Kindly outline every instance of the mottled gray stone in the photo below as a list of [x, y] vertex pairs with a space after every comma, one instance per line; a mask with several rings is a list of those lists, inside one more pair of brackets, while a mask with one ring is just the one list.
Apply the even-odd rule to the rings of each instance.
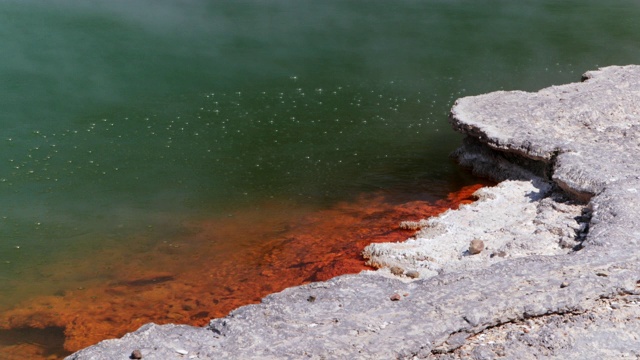
[[[529, 180], [538, 177], [584, 201], [590, 214], [588, 231], [578, 247], [553, 255], [531, 255], [503, 260], [480, 267], [466, 268], [416, 280], [381, 275], [384, 271], [341, 276], [328, 281], [291, 288], [264, 298], [261, 304], [241, 307], [225, 318], [212, 320], [207, 328], [149, 324], [119, 339], [107, 340], [72, 355], [67, 359], [125, 359], [133, 349], [140, 349], [147, 359], [197, 358], [272, 359], [461, 359], [523, 359], [546, 358], [577, 359], [636, 358], [640, 352], [639, 300], [637, 282], [640, 278], [640, 200], [640, 165], [638, 161], [640, 142], [640, 66], [603, 68], [585, 75], [586, 82], [547, 88], [536, 93], [502, 92], [460, 99], [452, 110], [451, 120], [454, 128], [470, 136], [456, 156], [463, 164], [474, 166], [476, 171], [505, 179]], [[548, 209], [561, 212], [563, 202], [546, 195], [535, 199]], [[389, 301], [392, 293], [410, 293], [401, 301]], [[544, 213], [535, 228], [547, 231]], [[306, 300], [311, 296], [317, 298], [313, 303]], [[518, 189], [524, 183], [512, 182]], [[616, 310], [610, 303], [621, 304]], [[501, 186], [506, 192], [513, 187]], [[488, 245], [493, 240], [482, 238]]]
[[611, 67], [585, 73], [583, 77], [584, 82], [551, 87], [535, 93], [516, 91], [507, 92], [501, 91], [483, 95], [459, 99], [452, 109], [451, 122], [456, 130], [469, 135], [492, 148], [502, 152], [518, 154], [525, 158], [550, 163], [553, 167], [552, 179], [565, 190], [580, 196], [588, 197], [599, 192], [607, 185], [639, 174], [640, 163], [633, 160], [633, 154], [637, 154], [640, 144], [640, 95], [639, 66]]

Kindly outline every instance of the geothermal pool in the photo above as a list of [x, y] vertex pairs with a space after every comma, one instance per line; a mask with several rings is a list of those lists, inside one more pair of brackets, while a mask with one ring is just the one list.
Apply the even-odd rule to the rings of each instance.
[[606, 65], [634, 63], [640, 56], [640, 6], [637, 2], [555, 1], [436, 1], [210, 2], [54, 0], [46, 1], [0, 1], [2, 52], [0, 59], [0, 304], [0, 357], [56, 358], [91, 343], [135, 329], [146, 322], [205, 324], [209, 320], [285, 287], [367, 269], [358, 253], [370, 241], [401, 241], [412, 234], [397, 228], [401, 220], [416, 220], [472, 200], [471, 192], [484, 184], [447, 159], [461, 140], [448, 126], [447, 114], [456, 98], [501, 89], [535, 89], [578, 80], [584, 71]]

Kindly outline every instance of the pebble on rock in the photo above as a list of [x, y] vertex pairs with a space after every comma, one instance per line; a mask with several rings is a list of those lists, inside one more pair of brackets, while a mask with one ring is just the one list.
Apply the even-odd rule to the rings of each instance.
[[475, 239], [470, 242], [468, 252], [469, 250], [469, 254], [473, 255], [481, 253], [484, 249], [484, 242], [481, 240]]
[[135, 350], [131, 353], [130, 358], [131, 359], [142, 359], [142, 354], [140, 350]]
[[391, 301], [398, 301], [402, 299], [402, 296], [399, 294], [398, 293], [394, 293], [390, 298]]
[[407, 271], [406, 274], [407, 277], [412, 278], [414, 279], [419, 278], [420, 274], [417, 270], [409, 270], [411, 271]]
[[404, 272], [405, 271], [401, 268], [397, 266], [392, 266], [390, 269], [391, 273], [397, 276], [399, 276], [403, 274]]

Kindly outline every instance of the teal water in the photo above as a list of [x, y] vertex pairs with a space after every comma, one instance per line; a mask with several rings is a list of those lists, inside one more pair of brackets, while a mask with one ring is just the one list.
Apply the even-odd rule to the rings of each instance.
[[20, 282], [21, 276], [35, 273], [51, 262], [88, 256], [108, 241], [128, 241], [134, 233], [152, 236], [178, 231], [183, 221], [195, 218], [221, 217], [268, 199], [288, 204], [321, 207], [373, 190], [417, 194], [425, 199], [438, 199], [474, 180], [446, 157], [461, 141], [448, 127], [447, 114], [455, 98], [502, 89], [536, 90], [550, 85], [578, 81], [582, 72], [602, 66], [638, 63], [640, 56], [640, 2], [634, 1], [480, 1], [448, 0], [416, 1], [160, 1], [0, 0], [0, 308], [7, 308], [24, 299], [52, 291]]

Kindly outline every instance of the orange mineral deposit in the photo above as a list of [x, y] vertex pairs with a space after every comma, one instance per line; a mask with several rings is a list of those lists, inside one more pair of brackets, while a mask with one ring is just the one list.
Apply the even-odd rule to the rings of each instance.
[[[413, 235], [414, 231], [402, 229], [400, 223], [407, 220], [420, 220], [472, 201], [472, 194], [484, 184], [464, 187], [436, 203], [420, 200], [395, 202], [388, 193], [372, 193], [322, 209], [308, 209], [265, 203], [222, 218], [197, 220], [184, 224], [184, 231], [167, 239], [134, 239], [73, 262], [73, 271], [89, 274], [82, 283], [68, 284], [64, 290], [54, 294], [33, 298], [12, 309], [0, 314], [0, 328], [5, 339], [29, 336], [31, 344], [6, 341], [0, 344], [0, 353], [22, 354], [15, 358], [52, 359], [109, 338], [114, 338], [136, 329], [147, 322], [176, 323], [205, 326], [211, 318], [224, 316], [233, 309], [246, 304], [257, 303], [266, 295], [294, 286], [369, 269], [361, 256], [363, 248], [373, 242], [399, 242]], [[66, 264], [59, 264], [50, 272], [63, 274]], [[60, 341], [64, 341], [64, 351], [60, 350]]]

